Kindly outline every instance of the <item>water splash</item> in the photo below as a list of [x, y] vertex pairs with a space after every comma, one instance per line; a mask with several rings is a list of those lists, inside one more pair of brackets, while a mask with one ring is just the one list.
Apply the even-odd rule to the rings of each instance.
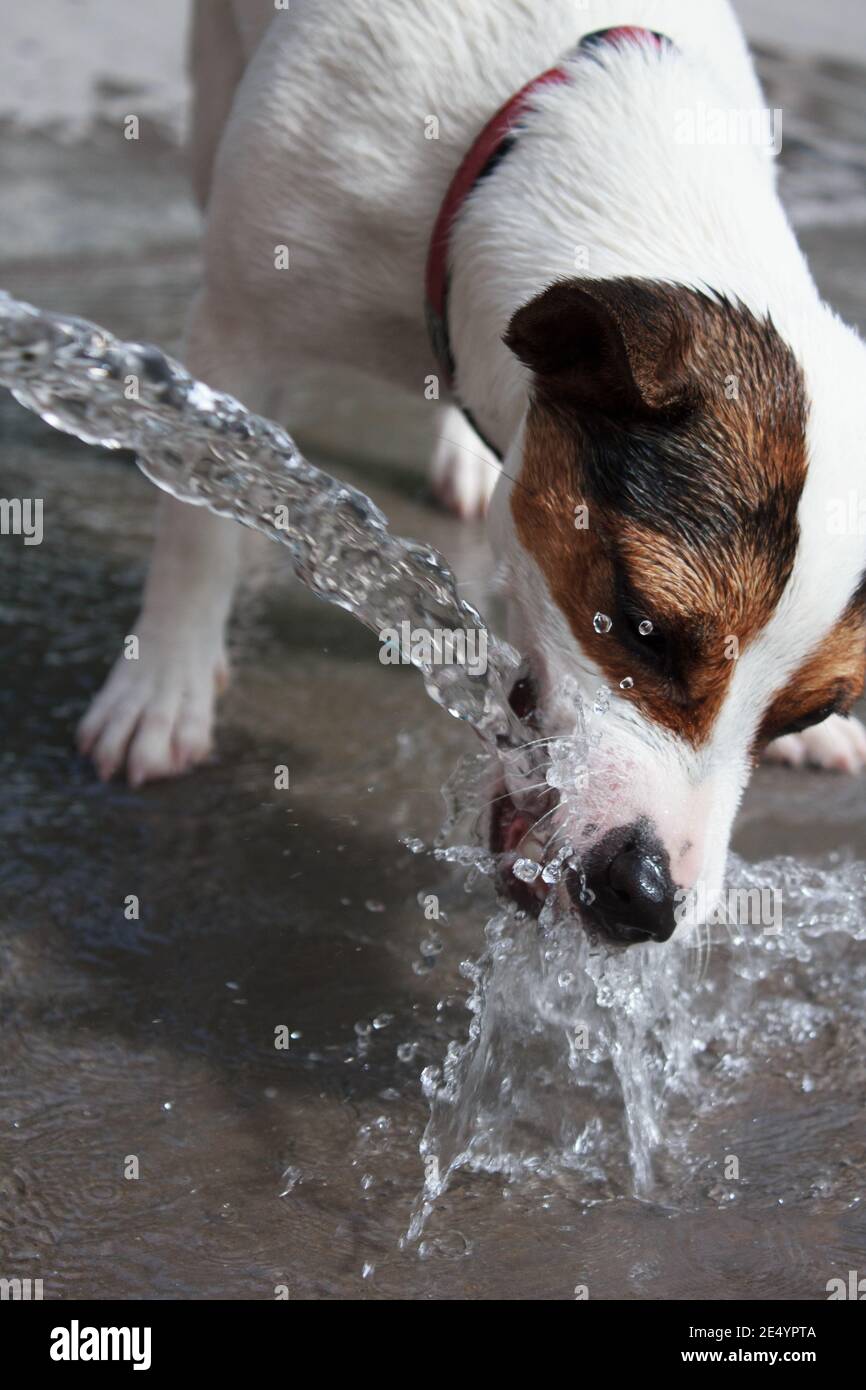
[[[578, 1175], [584, 1200], [626, 1194], [670, 1196], [683, 1188], [694, 1164], [689, 1148], [700, 1120], [742, 1095], [748, 1076], [762, 1076], [771, 1057], [786, 1070], [798, 1069], [798, 1048], [827, 1023], [839, 1028], [851, 1002], [844, 991], [851, 971], [850, 942], [866, 940], [866, 869], [839, 856], [827, 866], [803, 865], [788, 857], [752, 865], [732, 855], [728, 877], [742, 891], [784, 894], [785, 922], [768, 929], [722, 922], [710, 928], [713, 970], [707, 969], [707, 940], [676, 936], [663, 951], [650, 945], [612, 954], [570, 928], [546, 905], [536, 932], [514, 907], [505, 907], [488, 923], [484, 955], [461, 968], [471, 985], [469, 1039], [450, 1045], [441, 1074], [429, 1072], [425, 1081], [432, 1112], [422, 1142], [426, 1182], [411, 1220], [408, 1239], [419, 1237], [436, 1203], [459, 1170], [495, 1173], [510, 1181]], [[820, 974], [822, 995], [819, 1009], [812, 999], [815, 972]], [[814, 1076], [799, 1076], [803, 1090], [817, 1085]]]

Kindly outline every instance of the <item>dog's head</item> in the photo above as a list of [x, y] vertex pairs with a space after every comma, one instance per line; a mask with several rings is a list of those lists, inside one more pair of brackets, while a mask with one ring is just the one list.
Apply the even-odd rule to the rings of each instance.
[[[810, 399], [801, 365], [768, 318], [759, 319], [740, 304], [677, 285], [622, 279], [558, 281], [514, 314], [505, 342], [532, 373], [530, 409], [506, 466], [513, 479], [495, 506], [508, 566], [512, 638], [530, 660], [520, 697], [544, 735], [567, 735], [575, 722], [574, 683], [590, 707], [604, 685], [611, 696], [590, 753], [586, 788], [564, 794], [543, 829], [575, 845], [583, 873], [572, 870], [563, 882], [603, 934], [619, 943], [667, 938], [674, 930], [678, 898], [700, 885], [711, 902], [721, 885], [733, 817], [756, 757], [769, 740], [848, 711], [864, 683], [864, 538], [833, 535], [826, 518], [830, 495], [859, 468], [866, 414], [857, 400], [856, 362], [866, 388], [866, 354], [852, 333], [821, 307], [822, 329], [839, 357], [821, 401]], [[861, 423], [835, 418], [858, 407]]]

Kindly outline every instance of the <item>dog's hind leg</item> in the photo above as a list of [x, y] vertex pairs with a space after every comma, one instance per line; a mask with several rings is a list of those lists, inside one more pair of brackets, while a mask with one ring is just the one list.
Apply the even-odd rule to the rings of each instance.
[[[139, 616], [129, 632], [138, 638], [138, 659], [121, 654], [78, 728], [79, 751], [91, 756], [103, 781], [125, 766], [132, 785], [185, 772], [203, 760], [211, 748], [215, 700], [227, 679], [224, 631], [239, 570], [243, 531], [235, 522], [216, 517], [207, 510], [161, 496], [155, 540]], [[268, 372], [235, 324], [222, 323], [202, 302], [193, 311], [186, 351], [186, 366], [211, 387], [236, 395], [249, 407], [266, 413], [273, 395], [266, 384]]]
[[798, 767], [810, 766], [850, 773], [860, 772], [866, 765], [866, 729], [856, 717], [845, 718], [833, 714], [826, 720], [799, 733], [786, 735], [769, 744], [764, 755], [765, 759]]
[[441, 408], [437, 428], [437, 437], [431, 459], [429, 477], [432, 492], [445, 507], [464, 519], [478, 518], [485, 515], [500, 473], [500, 461], [488, 446], [482, 441], [458, 407], [449, 405]]
[[191, 14], [187, 58], [187, 64], [192, 86], [192, 99], [188, 149], [189, 172], [197, 202], [202, 209], [207, 205], [216, 153], [223, 129], [230, 113], [236, 88], [244, 71], [245, 57], [230, 0], [195, 0]]

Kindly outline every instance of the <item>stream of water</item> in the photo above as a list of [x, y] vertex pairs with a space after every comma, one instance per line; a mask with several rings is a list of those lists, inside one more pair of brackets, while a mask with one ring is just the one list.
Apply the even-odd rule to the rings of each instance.
[[457, 594], [454, 578], [442, 557], [431, 547], [391, 536], [384, 516], [368, 497], [309, 464], [280, 425], [249, 412], [234, 397], [210, 390], [155, 346], [122, 342], [97, 325], [68, 316], [53, 316], [0, 293], [0, 383], [10, 388], [18, 401], [57, 429], [104, 448], [134, 450], [140, 470], [156, 485], [181, 500], [231, 518], [287, 546], [295, 573], [316, 595], [347, 610], [377, 634], [388, 628], [435, 634], [468, 629], [485, 635], [487, 669], [474, 673], [458, 661], [423, 660], [409, 643], [401, 643], [407, 659], [420, 668], [429, 694], [452, 715], [466, 721], [490, 744], [519, 744], [523, 736], [506, 696], [518, 664], [516, 652], [490, 635], [477, 611]]

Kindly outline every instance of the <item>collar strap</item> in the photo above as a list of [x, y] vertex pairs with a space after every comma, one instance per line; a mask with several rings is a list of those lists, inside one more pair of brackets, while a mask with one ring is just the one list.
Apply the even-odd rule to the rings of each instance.
[[[448, 255], [451, 229], [466, 199], [480, 181], [490, 173], [514, 142], [516, 131], [536, 92], [545, 86], [567, 82], [571, 75], [568, 67], [563, 64], [547, 70], [530, 81], [505, 103], [486, 124], [471, 146], [452, 179], [440, 208], [432, 233], [427, 256], [425, 280], [425, 315], [432, 345], [444, 383], [453, 390], [455, 383], [455, 364], [449, 336], [447, 314], [448, 284]], [[620, 26], [597, 31], [584, 36], [571, 56], [592, 55], [599, 47], [626, 44], [648, 45], [659, 49], [671, 45], [664, 35], [637, 26]]]

